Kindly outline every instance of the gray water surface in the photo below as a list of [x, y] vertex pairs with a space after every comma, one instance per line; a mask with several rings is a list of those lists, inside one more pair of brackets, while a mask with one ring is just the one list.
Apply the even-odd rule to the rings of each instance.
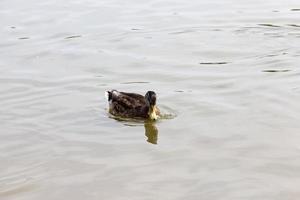
[[[0, 157], [0, 200], [61, 200], [65, 199], [156, 200], [198, 200], [241, 200], [297, 200], [300, 196], [300, 21], [300, 5], [298, 0], [249, 0], [245, 1], [233, 0], [192, 1], [174, 0], [100, 0], [63, 0], [44, 0], [1, 0], [0, 5]], [[107, 114], [104, 91], [114, 89], [144, 94], [148, 90], [154, 90], [158, 97], [158, 104], [170, 118], [151, 123], [116, 120]]]

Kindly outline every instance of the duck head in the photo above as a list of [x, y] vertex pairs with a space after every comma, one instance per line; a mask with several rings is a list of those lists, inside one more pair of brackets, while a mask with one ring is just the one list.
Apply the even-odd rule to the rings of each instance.
[[145, 99], [148, 106], [149, 106], [149, 110], [148, 112], [149, 118], [153, 120], [157, 120], [158, 118], [157, 114], [156, 113], [156, 96], [155, 92], [151, 91], [148, 91], [145, 95]]
[[152, 91], [148, 91], [145, 95], [145, 99], [148, 105], [153, 106], [157, 105], [156, 104], [156, 93]]

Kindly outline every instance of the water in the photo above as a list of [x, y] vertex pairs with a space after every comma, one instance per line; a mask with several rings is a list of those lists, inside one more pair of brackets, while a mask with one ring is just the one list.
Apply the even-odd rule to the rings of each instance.
[[[264, 1], [246, 0], [201, 1], [163, 0], [138, 1], [104, 0], [75, 1], [1, 0], [0, 5], [0, 93], [0, 199], [10, 200], [57, 199], [137, 199], [183, 199], [187, 200], [202, 199], [271, 199], [298, 199], [300, 194], [300, 123], [300, 73], [299, 69], [300, 53], [300, 1], [268, 0]], [[159, 106], [172, 117], [153, 123], [119, 121], [107, 115], [104, 94], [107, 89], [144, 93], [148, 90], [156, 90]]]

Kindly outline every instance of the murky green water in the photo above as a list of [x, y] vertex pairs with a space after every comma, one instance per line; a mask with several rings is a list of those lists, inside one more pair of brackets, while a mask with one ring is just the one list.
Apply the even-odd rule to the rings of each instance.
[[[300, 47], [300, 3], [295, 0], [240, 1], [236, 0], [209, 1], [157, 0], [139, 1], [103, 0], [75, 1], [1, 0], [0, 5], [0, 125], [0, 199], [6, 200], [113, 199], [147, 200], [162, 199], [194, 200], [199, 199], [226, 199], [297, 200], [300, 195]], [[104, 91], [111, 89], [143, 93], [153, 89], [158, 95], [158, 104], [170, 117], [155, 123], [115, 120], [106, 113]]]

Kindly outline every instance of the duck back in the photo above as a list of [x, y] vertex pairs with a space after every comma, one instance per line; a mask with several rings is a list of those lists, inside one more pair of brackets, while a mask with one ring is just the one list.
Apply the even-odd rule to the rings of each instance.
[[129, 118], [148, 118], [149, 106], [146, 102], [144, 96], [135, 93], [119, 92], [115, 90], [111, 90], [113, 91], [108, 91], [109, 111], [112, 114], [116, 116], [124, 117]]

